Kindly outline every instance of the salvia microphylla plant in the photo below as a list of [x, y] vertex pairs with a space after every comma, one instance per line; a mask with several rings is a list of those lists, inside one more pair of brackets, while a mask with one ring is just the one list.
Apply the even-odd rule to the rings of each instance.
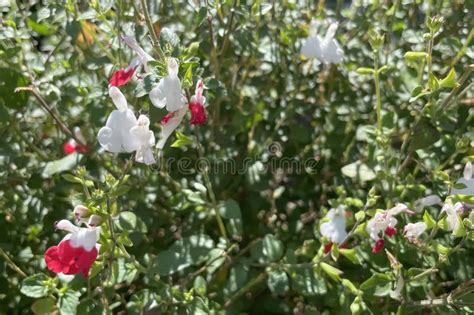
[[326, 314], [468, 314], [474, 312], [474, 210], [473, 49], [472, 3], [468, 1], [286, 1], [282, 2], [214, 1], [144, 1], [28, 2], [1, 1], [0, 60], [0, 130], [6, 139], [0, 148], [1, 173], [0, 290], [0, 314]]

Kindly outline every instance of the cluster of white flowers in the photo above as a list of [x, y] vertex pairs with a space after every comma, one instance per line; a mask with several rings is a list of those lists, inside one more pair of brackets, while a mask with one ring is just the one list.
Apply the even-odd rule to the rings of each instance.
[[[134, 113], [130, 108], [125, 97], [118, 87], [130, 81], [136, 69], [143, 65], [145, 73], [149, 72], [148, 62], [155, 60], [141, 48], [133, 37], [127, 36], [120, 37], [137, 55], [126, 69], [120, 69], [114, 72], [109, 82], [109, 94], [116, 108], [109, 116], [105, 126], [100, 129], [97, 137], [100, 144], [104, 149], [112, 153], [131, 152], [136, 152], [135, 161], [149, 165], [155, 163], [152, 147], [156, 146], [154, 133], [149, 129], [151, 120], [145, 115], [140, 115], [137, 120]], [[160, 138], [156, 147], [162, 150], [169, 137], [179, 125], [189, 109], [191, 116], [190, 124], [204, 124], [207, 119], [205, 112], [206, 100], [203, 94], [204, 85], [200, 79], [196, 84], [196, 95], [193, 95], [189, 104], [187, 99], [182, 89], [180, 80], [178, 76], [179, 65], [175, 58], [168, 58], [167, 63], [167, 73], [149, 93], [151, 103], [158, 108], [166, 108], [168, 113], [161, 121], [162, 128]]]

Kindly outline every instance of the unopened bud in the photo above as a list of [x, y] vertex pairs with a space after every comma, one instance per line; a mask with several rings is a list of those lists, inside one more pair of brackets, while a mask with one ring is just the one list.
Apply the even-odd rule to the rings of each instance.
[[82, 205], [79, 205], [74, 208], [74, 214], [77, 220], [79, 220], [83, 218], [86, 218], [90, 216], [90, 210], [86, 207]]
[[90, 216], [88, 221], [88, 225], [92, 227], [99, 226], [103, 221], [102, 217], [94, 214]]

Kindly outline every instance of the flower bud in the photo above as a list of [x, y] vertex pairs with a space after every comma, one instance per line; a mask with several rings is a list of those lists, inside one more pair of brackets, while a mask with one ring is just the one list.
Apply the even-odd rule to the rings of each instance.
[[91, 227], [95, 227], [100, 225], [101, 223], [102, 225], [103, 220], [101, 216], [94, 214], [92, 214], [89, 218], [89, 219], [87, 224]]
[[91, 213], [91, 211], [86, 207], [82, 205], [77, 205], [74, 209], [74, 215], [76, 218], [78, 220], [89, 217]]

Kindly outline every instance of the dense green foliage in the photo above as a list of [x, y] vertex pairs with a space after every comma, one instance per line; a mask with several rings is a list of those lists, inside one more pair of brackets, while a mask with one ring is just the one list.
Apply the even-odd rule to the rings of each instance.
[[[16, 314], [104, 314], [218, 314], [408, 314], [461, 314], [473, 312], [474, 294], [474, 216], [469, 208], [474, 196], [449, 195], [468, 161], [474, 161], [473, 79], [474, 2], [469, 0], [326, 1], [254, 1], [236, 0], [148, 1], [148, 14], [143, 8], [144, 1], [0, 1], [0, 136], [0, 313]], [[184, 121], [162, 150], [154, 150], [158, 163], [149, 167], [135, 162], [132, 154], [112, 154], [100, 149], [96, 136], [114, 107], [108, 95], [108, 81], [114, 71], [127, 66], [135, 54], [119, 38], [121, 33], [136, 37], [140, 45], [157, 60], [149, 63], [151, 74], [120, 87], [135, 113], [148, 114], [157, 138], [165, 111], [152, 106], [148, 94], [167, 70], [160, 51], [179, 60], [179, 76], [188, 97], [193, 94], [196, 81], [202, 78], [206, 87], [208, 123], [198, 127]], [[83, 203], [103, 218], [100, 253], [88, 279], [56, 275], [46, 268], [43, 256], [47, 248], [58, 243], [66, 234], [53, 228], [56, 220], [73, 219], [72, 208]], [[301, 45], [309, 33], [312, 18], [325, 30], [329, 19], [340, 22], [336, 37], [344, 52], [343, 63], [330, 65], [300, 56]], [[398, 234], [385, 240], [385, 249], [376, 254], [365, 226], [378, 209], [386, 210], [401, 202], [417, 213], [398, 215]], [[327, 240], [321, 236], [319, 227], [329, 209], [344, 204], [347, 218], [347, 248], [332, 247], [328, 255], [323, 252]], [[455, 230], [450, 232], [441, 203], [422, 208], [414, 201], [435, 194], [448, 203], [465, 202], [465, 209]], [[82, 130], [89, 152], [64, 155], [63, 146], [76, 126]], [[415, 242], [409, 242], [402, 234], [404, 224], [424, 221], [429, 229]], [[160, 37], [154, 44], [152, 33]]]

